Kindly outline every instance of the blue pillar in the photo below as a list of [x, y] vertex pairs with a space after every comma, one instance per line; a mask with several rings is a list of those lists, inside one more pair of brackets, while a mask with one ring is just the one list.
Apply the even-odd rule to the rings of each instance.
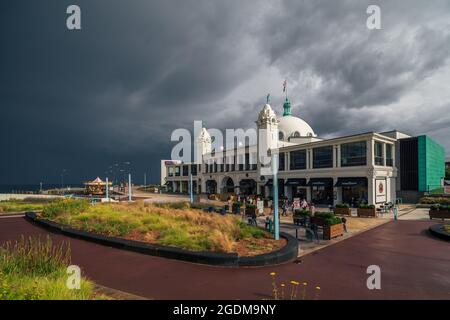
[[133, 201], [132, 200], [132, 196], [131, 183], [131, 174], [130, 172], [128, 179], [129, 177], [128, 181], [129, 180], [128, 182], [129, 186], [128, 190], [129, 192], [129, 202]]
[[193, 203], [193, 183], [192, 174], [190, 174], [190, 202]]
[[279, 240], [279, 224], [278, 203], [278, 174], [277, 176], [278, 170], [278, 154], [272, 154], [272, 160], [273, 184], [273, 195], [274, 217], [274, 236], [275, 240]]

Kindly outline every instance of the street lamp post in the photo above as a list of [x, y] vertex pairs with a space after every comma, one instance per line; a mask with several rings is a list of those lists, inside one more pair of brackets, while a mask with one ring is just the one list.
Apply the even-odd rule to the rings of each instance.
[[146, 173], [144, 173], [144, 190], [146, 190]]
[[107, 176], [106, 178], [106, 198], [108, 202], [109, 200], [109, 181]]
[[190, 175], [190, 202], [193, 203], [193, 185], [192, 172]]
[[278, 204], [278, 174], [277, 176], [278, 170], [278, 154], [273, 152], [272, 156], [272, 160], [273, 184], [273, 195], [274, 217], [274, 236], [275, 240], [279, 240], [279, 225]]
[[131, 182], [131, 173], [129, 173], [128, 178], [128, 184], [129, 202], [133, 201], [132, 200]]

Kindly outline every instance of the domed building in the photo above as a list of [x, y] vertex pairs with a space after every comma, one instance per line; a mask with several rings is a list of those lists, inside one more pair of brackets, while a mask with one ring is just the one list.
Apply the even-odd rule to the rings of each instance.
[[279, 140], [284, 141], [290, 141], [290, 139], [306, 138], [317, 137], [310, 125], [302, 119], [294, 116], [291, 113], [291, 103], [287, 97], [283, 105], [284, 111], [283, 116], [278, 119]]
[[[278, 191], [280, 198], [287, 198], [292, 201], [304, 199], [317, 205], [330, 206], [343, 203], [356, 207], [360, 204], [372, 204], [380, 206], [390, 202], [395, 202], [397, 194], [405, 188], [415, 188], [419, 191], [417, 186], [407, 184], [418, 180], [401, 179], [401, 173], [396, 161], [396, 155], [401, 153], [401, 146], [422, 141], [432, 144], [439, 153], [430, 156], [439, 168], [444, 168], [441, 147], [425, 136], [413, 137], [395, 130], [381, 133], [371, 132], [327, 139], [320, 139], [310, 124], [299, 117], [293, 115], [290, 101], [286, 95], [283, 105], [283, 114], [278, 116], [270, 104], [270, 94], [256, 118], [256, 128], [253, 132], [257, 140], [249, 143], [252, 130], [235, 129], [234, 148], [224, 148], [225, 144], [217, 144], [217, 137], [212, 134], [220, 130], [198, 128], [199, 135], [196, 141], [196, 149], [199, 154], [197, 163], [161, 161], [161, 184], [166, 184], [169, 191], [177, 193], [187, 193], [193, 189], [194, 193], [216, 195], [222, 200], [238, 195], [257, 195], [264, 198], [270, 198], [273, 194], [273, 174], [270, 161], [272, 153], [278, 153]], [[412, 159], [417, 159], [417, 154], [406, 153], [401, 155], [406, 170], [415, 163]], [[433, 183], [439, 185], [439, 175], [435, 175]], [[415, 149], [408, 145], [407, 150]], [[238, 130], [244, 137], [237, 135]]]

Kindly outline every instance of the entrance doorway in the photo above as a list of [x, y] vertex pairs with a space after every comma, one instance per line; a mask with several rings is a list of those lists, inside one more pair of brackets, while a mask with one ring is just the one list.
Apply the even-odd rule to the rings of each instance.
[[311, 194], [311, 199], [313, 203], [321, 205], [333, 205], [334, 200], [333, 185], [333, 178], [310, 178]]
[[225, 177], [222, 183], [222, 193], [234, 193], [234, 181], [229, 177]]

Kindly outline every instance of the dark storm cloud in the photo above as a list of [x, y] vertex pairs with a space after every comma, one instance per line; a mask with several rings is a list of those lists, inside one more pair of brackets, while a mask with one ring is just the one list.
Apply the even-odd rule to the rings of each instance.
[[[295, 113], [306, 119], [321, 136], [382, 129], [391, 125], [414, 133], [423, 130], [422, 118], [432, 124], [436, 116], [424, 115], [424, 105], [429, 112], [440, 112], [449, 106], [449, 96], [433, 99], [440, 92], [432, 90], [436, 75], [448, 66], [449, 48], [449, 1], [381, 1], [383, 30], [370, 31], [366, 27], [368, 1], [210, 1], [203, 0], [165, 1], [63, 1], [49, 0], [34, 2], [20, 0], [0, 3], [1, 66], [0, 97], [2, 118], [1, 137], [0, 183], [57, 181], [62, 168], [67, 169], [73, 182], [96, 175], [104, 175], [104, 170], [113, 162], [131, 160], [135, 174], [142, 175], [145, 170], [157, 182], [159, 159], [170, 157], [170, 132], [179, 127], [192, 128], [192, 121], [204, 119], [209, 126], [228, 128], [253, 126], [268, 90], [273, 94], [273, 104], [279, 113], [282, 101], [281, 82], [287, 76]], [[402, 113], [405, 107], [402, 103], [418, 86], [429, 81], [424, 91], [429, 95], [409, 106], [410, 120], [405, 124], [386, 114], [396, 108]], [[82, 31], [68, 31], [65, 27], [66, 7], [75, 3], [81, 6], [82, 14]], [[436, 137], [444, 137], [449, 119], [443, 119], [436, 127]], [[439, 78], [449, 80], [450, 71]], [[388, 108], [382, 113], [376, 113], [381, 108]]]

